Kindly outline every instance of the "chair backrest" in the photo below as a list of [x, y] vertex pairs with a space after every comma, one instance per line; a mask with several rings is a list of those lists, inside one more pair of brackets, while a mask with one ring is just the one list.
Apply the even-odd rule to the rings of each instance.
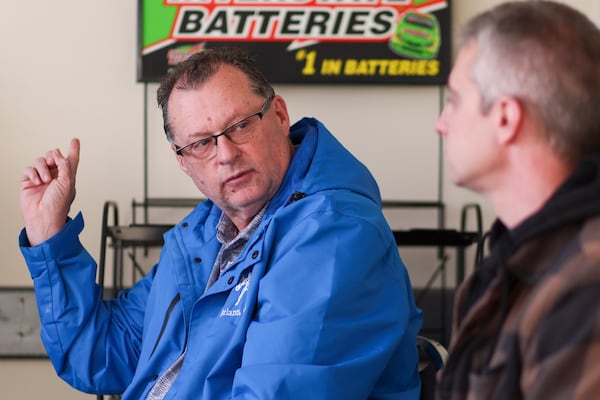
[[421, 379], [421, 400], [433, 400], [435, 395], [436, 379], [437, 372], [444, 366], [448, 353], [444, 346], [435, 340], [422, 336], [417, 336], [416, 342], [419, 356], [419, 372]]

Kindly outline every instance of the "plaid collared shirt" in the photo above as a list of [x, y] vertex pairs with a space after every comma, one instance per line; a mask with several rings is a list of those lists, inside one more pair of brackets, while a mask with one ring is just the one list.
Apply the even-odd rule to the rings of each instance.
[[223, 273], [227, 271], [239, 255], [248, 241], [251, 235], [255, 232], [262, 220], [267, 207], [268, 202], [239, 234], [237, 228], [224, 212], [221, 216], [217, 228], [217, 238], [222, 245], [216, 258], [211, 274], [207, 283], [206, 289], [210, 288]]

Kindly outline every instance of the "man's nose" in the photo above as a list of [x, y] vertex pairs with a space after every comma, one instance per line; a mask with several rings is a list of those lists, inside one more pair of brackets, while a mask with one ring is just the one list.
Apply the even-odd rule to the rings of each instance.
[[438, 135], [442, 136], [442, 137], [446, 135], [447, 129], [445, 113], [445, 108], [440, 115], [438, 117], [434, 127]]
[[216, 156], [219, 163], [228, 163], [235, 159], [239, 155], [240, 151], [237, 145], [232, 142], [227, 135], [222, 135], [217, 138], [215, 143], [216, 149]]

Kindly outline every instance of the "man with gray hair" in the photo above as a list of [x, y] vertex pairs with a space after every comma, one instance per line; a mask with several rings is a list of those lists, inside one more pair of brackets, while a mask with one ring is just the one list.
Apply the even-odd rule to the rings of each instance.
[[600, 30], [582, 14], [566, 5], [550, 1], [506, 2], [471, 19], [460, 33], [460, 50], [448, 82], [449, 99], [435, 127], [443, 138], [450, 179], [456, 184], [482, 194], [494, 207], [497, 219], [486, 236], [489, 240], [489, 254], [457, 291], [450, 355], [439, 379], [438, 394], [439, 399], [598, 399], [600, 395], [600, 192]]

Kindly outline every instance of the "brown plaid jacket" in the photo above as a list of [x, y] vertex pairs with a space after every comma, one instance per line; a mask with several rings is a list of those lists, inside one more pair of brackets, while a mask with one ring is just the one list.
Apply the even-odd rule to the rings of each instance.
[[[563, 189], [549, 207], [513, 231], [496, 232], [490, 255], [467, 281], [458, 289], [454, 312], [453, 332], [449, 358], [439, 377], [437, 398], [447, 400], [471, 399], [536, 400], [567, 399], [590, 400], [600, 399], [600, 192], [597, 173], [592, 179], [596, 187], [583, 196], [586, 206], [573, 204], [574, 197], [570, 196], [564, 202]], [[502, 225], [497, 221], [494, 229], [502, 231]]]

